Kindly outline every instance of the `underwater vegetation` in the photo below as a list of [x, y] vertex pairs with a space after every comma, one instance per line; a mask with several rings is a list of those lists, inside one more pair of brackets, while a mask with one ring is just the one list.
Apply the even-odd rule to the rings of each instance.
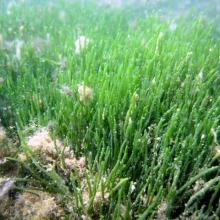
[[[0, 219], [22, 219], [26, 220], [57, 219], [110, 219], [136, 219], [140, 220], [151, 219], [219, 219], [220, 213], [220, 37], [217, 14], [212, 20], [206, 16], [197, 14], [193, 16], [186, 13], [166, 16], [165, 11], [158, 13], [148, 1], [141, 1], [133, 7], [128, 4], [117, 4], [111, 5], [112, 1], [97, 2], [93, 1], [26, 1], [0, 1]], [[154, 1], [163, 3], [167, 1]]]

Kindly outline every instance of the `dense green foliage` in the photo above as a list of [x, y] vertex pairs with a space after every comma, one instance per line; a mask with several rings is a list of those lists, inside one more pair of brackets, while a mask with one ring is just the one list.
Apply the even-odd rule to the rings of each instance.
[[[179, 18], [176, 28], [172, 29], [169, 21], [162, 21], [155, 15], [137, 17], [130, 8], [116, 9], [96, 7], [91, 3], [86, 5], [74, 3], [57, 4], [48, 7], [23, 5], [14, 7], [11, 14], [1, 13], [0, 18], [0, 31], [5, 41], [22, 40], [21, 55], [18, 60], [15, 46], [8, 47], [0, 45], [0, 73], [4, 80], [0, 87], [0, 111], [2, 122], [11, 132], [18, 135], [21, 143], [17, 151], [30, 153], [24, 141], [28, 133], [27, 128], [34, 123], [40, 128], [51, 124], [52, 135], [61, 139], [67, 145], [71, 145], [77, 157], [84, 155], [88, 164], [86, 178], [88, 182], [92, 179], [90, 196], [94, 198], [97, 186], [101, 181], [103, 190], [110, 194], [107, 204], [103, 205], [98, 214], [94, 216], [92, 205], [93, 198], [87, 211], [76, 201], [80, 193], [75, 186], [79, 182], [74, 174], [65, 179], [58, 170], [47, 172], [34, 155], [20, 172], [21, 182], [19, 186], [25, 188], [26, 181], [31, 181], [40, 188], [63, 197], [63, 205], [71, 200], [76, 217], [85, 213], [92, 218], [113, 219], [139, 219], [156, 218], [162, 204], [166, 205], [165, 215], [169, 218], [194, 216], [194, 219], [217, 219], [220, 214], [220, 177], [218, 136], [220, 121], [220, 37], [208, 22], [201, 19], [187, 21]], [[93, 90], [93, 98], [85, 103], [80, 101], [77, 86], [81, 82]], [[74, 43], [81, 34], [90, 40], [88, 46], [79, 54], [75, 54]], [[64, 84], [70, 88], [71, 94], [60, 93]], [[199, 180], [204, 185], [197, 190], [194, 189]], [[34, 47], [33, 42], [38, 38], [39, 48]], [[67, 218], [73, 214], [66, 210]]]

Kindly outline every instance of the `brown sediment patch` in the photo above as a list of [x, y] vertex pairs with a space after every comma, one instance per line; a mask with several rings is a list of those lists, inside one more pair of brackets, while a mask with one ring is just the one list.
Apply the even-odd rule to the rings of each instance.
[[17, 174], [17, 167], [15, 163], [7, 160], [7, 157], [12, 156], [14, 156], [17, 150], [16, 145], [8, 136], [6, 131], [5, 128], [0, 125], [0, 175], [3, 175], [8, 177], [13, 176]]
[[[88, 181], [87, 173], [86, 158], [83, 156], [77, 158], [74, 153], [70, 146], [65, 146], [62, 142], [57, 139], [53, 140], [48, 129], [46, 128], [40, 128], [30, 136], [26, 140], [27, 145], [38, 157], [39, 161], [46, 169], [48, 171], [54, 170], [66, 180], [64, 181], [69, 181], [70, 174], [73, 172], [79, 178], [76, 178], [79, 185], [81, 189], [82, 197], [82, 202], [83, 212], [84, 216], [89, 218], [90, 214], [87, 213], [92, 210], [94, 216], [99, 216], [100, 210], [104, 207], [108, 205], [109, 197], [109, 193], [105, 191], [101, 190], [101, 182], [96, 186], [92, 186], [95, 182], [94, 176], [91, 176]], [[20, 210], [19, 215], [24, 219], [32, 219], [24, 216], [28, 215], [28, 211], [23, 207], [30, 205], [29, 197], [31, 198], [34, 196], [29, 194], [28, 195], [24, 194], [25, 195], [20, 195], [18, 201], [16, 201], [16, 209]], [[19, 160], [25, 164], [28, 159], [29, 154], [25, 152], [21, 152], [18, 156]], [[33, 197], [34, 202], [32, 216], [33, 216], [36, 211], [42, 204], [35, 202], [36, 195]], [[41, 219], [43, 220], [47, 213], [36, 214], [36, 218], [37, 220], [41, 214]], [[51, 202], [55, 200], [48, 199], [48, 205], [50, 202], [56, 211], [56, 205]], [[96, 188], [96, 193], [90, 192], [91, 187], [92, 189]], [[27, 202], [23, 202], [22, 198], [27, 198]], [[41, 193], [40, 197], [45, 197]], [[40, 200], [43, 198], [39, 198], [39, 202]], [[51, 210], [48, 207], [47, 210]]]
[[[45, 219], [62, 219], [60, 218], [62, 211], [62, 209], [58, 207], [55, 198], [48, 193], [40, 191], [29, 192], [19, 193], [15, 188], [14, 178], [17, 177], [18, 173], [13, 171], [19, 167], [13, 162], [7, 160], [6, 157], [14, 155], [16, 149], [15, 147], [8, 138], [6, 130], [0, 126], [0, 162], [1, 174], [5, 175], [5, 178], [0, 178], [0, 218], [13, 219], [32, 219], [36, 220]], [[27, 139], [28, 146], [32, 149], [32, 151], [38, 153], [43, 159], [47, 158], [46, 164], [50, 157], [53, 161], [56, 154], [63, 146], [60, 141], [56, 140], [56, 143], [52, 140], [47, 130], [44, 128], [39, 130], [32, 136]], [[20, 152], [18, 155], [18, 160], [25, 164], [29, 155], [24, 152]], [[60, 149], [56, 150], [60, 147]]]
[[[81, 187], [83, 214], [84, 218], [90, 219], [92, 210], [92, 217], [98, 217], [102, 208], [108, 206], [109, 202], [109, 193], [101, 190], [101, 182], [96, 186], [94, 186], [95, 182], [95, 175], [87, 178], [88, 169], [87, 171], [86, 159], [84, 156], [76, 157], [70, 146], [65, 146], [59, 139], [54, 139], [53, 140], [47, 127], [43, 128], [40, 128], [34, 132], [31, 136], [27, 137], [26, 142], [27, 146], [32, 150], [33, 156], [36, 155], [39, 161], [47, 171], [55, 170], [61, 176], [68, 182], [71, 173], [74, 172], [74, 175], [78, 176], [77, 184]], [[7, 181], [4, 186], [0, 187], [0, 194], [4, 194], [4, 198], [0, 208], [1, 215], [5, 218], [14, 218], [27, 220], [32, 219], [36, 220], [45, 219], [62, 219], [64, 211], [57, 205], [60, 204], [56, 198], [50, 194], [41, 190], [36, 190], [32, 192], [27, 192], [19, 193], [16, 189], [12, 190], [11, 186], [14, 186], [14, 181], [11, 185]], [[19, 152], [17, 158], [22, 164], [29, 163], [32, 156], [27, 151]], [[6, 132], [2, 127], [0, 140], [4, 141], [8, 138]], [[63, 204], [67, 212], [69, 212], [67, 208], [68, 204]], [[17, 173], [12, 175], [16, 178]], [[92, 190], [96, 188], [96, 193]], [[90, 194], [90, 188], [93, 192]], [[71, 205], [73, 209], [75, 205]]]
[[61, 216], [63, 211], [58, 205], [56, 201], [55, 197], [54, 197], [48, 193], [40, 191], [34, 191], [32, 192], [25, 192], [19, 195], [16, 201], [15, 202], [15, 217], [19, 219], [30, 220], [37, 220], [56, 219], [60, 219]]
[[17, 150], [16, 145], [12, 140], [8, 137], [6, 129], [0, 125], [0, 218], [7, 219], [12, 219], [14, 211], [14, 199], [12, 195], [15, 193], [15, 183], [14, 179], [17, 175], [18, 173], [18, 168], [17, 164], [12, 161], [8, 160], [7, 161], [7, 157], [14, 156]]
[[10, 197], [9, 194], [14, 188], [15, 187], [14, 182], [12, 179], [8, 178], [0, 178], [0, 218], [5, 216], [7, 217], [11, 215], [12, 211], [12, 206], [13, 202]]

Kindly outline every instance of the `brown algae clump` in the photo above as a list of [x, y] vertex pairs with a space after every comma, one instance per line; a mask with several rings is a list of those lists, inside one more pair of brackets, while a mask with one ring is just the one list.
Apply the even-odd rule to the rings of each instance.
[[78, 84], [78, 88], [79, 98], [81, 102], [85, 103], [93, 99], [93, 90], [89, 87], [88, 87], [83, 84]]
[[49, 132], [46, 128], [42, 128], [38, 130], [35, 133], [27, 139], [27, 144], [34, 152], [38, 152], [43, 154], [46, 155], [55, 155], [57, 152], [57, 148], [63, 147], [62, 146], [61, 142], [57, 140], [55, 141], [54, 142], [50, 136]]
[[[54, 169], [56, 165], [62, 169], [64, 169], [66, 173], [70, 173], [73, 170], [77, 171], [80, 177], [84, 175], [86, 168], [86, 161], [85, 157], [80, 157], [78, 160], [75, 156], [73, 152], [69, 146], [64, 146], [61, 141], [57, 140], [52, 140], [52, 139], [47, 128], [39, 128], [32, 136], [28, 137], [27, 142], [26, 142], [28, 146], [33, 152], [38, 154], [41, 158], [42, 162], [46, 167], [48, 171]], [[27, 156], [23, 153], [22, 153], [18, 155], [18, 156], [21, 162], [25, 162], [27, 160]]]

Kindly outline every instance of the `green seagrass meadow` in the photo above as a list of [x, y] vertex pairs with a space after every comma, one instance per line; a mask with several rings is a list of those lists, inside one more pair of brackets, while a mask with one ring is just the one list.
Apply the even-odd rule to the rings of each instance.
[[149, 219], [163, 220], [168, 219], [219, 219], [220, 213], [220, 34], [214, 23], [200, 16], [190, 18], [186, 16], [166, 19], [154, 12], [145, 14], [143, 9], [126, 6], [116, 7], [98, 5], [93, 1], [59, 1], [28, 4], [24, 1], [5, 8], [4, 3], [0, 9], [0, 190], [0, 219], [83, 219], [101, 219], [105, 220], [132, 219], [144, 220]]

